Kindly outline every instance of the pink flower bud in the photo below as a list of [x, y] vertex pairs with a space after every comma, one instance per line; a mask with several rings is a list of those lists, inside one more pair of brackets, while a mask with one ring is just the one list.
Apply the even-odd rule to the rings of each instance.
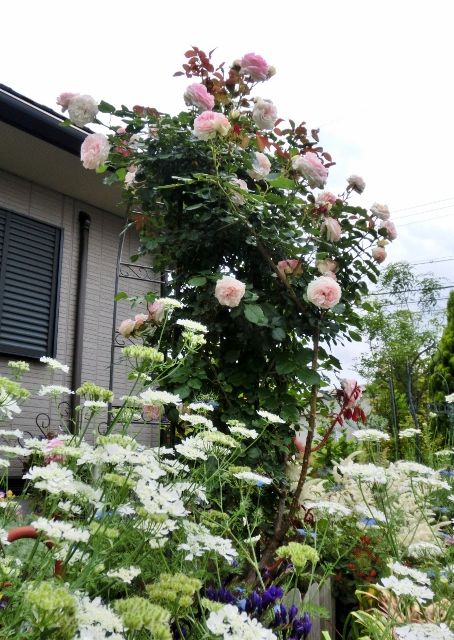
[[384, 247], [378, 246], [376, 246], [372, 248], [372, 256], [374, 260], [378, 263], [383, 263], [387, 256], [387, 254], [385, 250]]

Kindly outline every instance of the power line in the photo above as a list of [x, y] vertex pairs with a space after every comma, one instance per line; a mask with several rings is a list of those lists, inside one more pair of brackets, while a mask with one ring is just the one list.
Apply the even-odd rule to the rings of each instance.
[[434, 204], [438, 204], [442, 202], [446, 202], [454, 199], [454, 195], [453, 197], [451, 197], [435, 201], [432, 201], [411, 206], [394, 210], [395, 212], [411, 210], [412, 209], [419, 208], [424, 206], [428, 206]]
[[408, 225], [419, 224], [430, 223], [434, 220], [447, 217], [453, 215], [453, 211], [450, 212], [450, 213], [438, 216], [436, 216], [426, 220], [419, 220], [411, 222], [407, 222], [401, 225], [399, 225], [399, 227], [410, 226]]
[[428, 264], [452, 261], [454, 260], [454, 256], [450, 256], [446, 257], [443, 257], [439, 258], [431, 259], [409, 263], [410, 264], [415, 266], [418, 265]]
[[431, 209], [425, 209], [422, 211], [417, 212], [403, 215], [399, 216], [393, 216], [393, 219], [399, 220], [410, 217], [414, 217], [442, 210], [454, 207], [454, 203], [449, 203], [451, 204], [441, 207], [439, 207]]
[[[426, 289], [422, 288], [412, 288], [414, 289], [409, 289], [393, 291], [377, 292], [372, 292], [368, 295], [391, 295], [407, 293], [413, 292], [417, 292], [426, 291]], [[450, 284], [432, 288], [431, 291], [446, 289], [450, 289], [454, 288], [454, 284]]]

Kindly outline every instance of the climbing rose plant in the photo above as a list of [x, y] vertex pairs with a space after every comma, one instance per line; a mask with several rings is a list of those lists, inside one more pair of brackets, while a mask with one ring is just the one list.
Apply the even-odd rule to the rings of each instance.
[[[98, 132], [87, 136], [80, 155], [84, 166], [105, 174], [107, 184], [122, 183], [128, 210], [128, 224], [136, 226], [141, 238], [140, 254], [151, 254], [155, 270], [167, 274], [168, 291], [184, 304], [184, 314], [208, 326], [204, 345], [167, 380], [167, 388], [185, 400], [200, 396], [217, 401], [221, 418], [253, 419], [260, 408], [278, 413], [285, 421], [271, 424], [266, 438], [243, 454], [248, 465], [259, 459], [267, 471], [284, 479], [284, 465], [301, 418], [307, 420], [308, 434], [303, 449], [301, 479], [290, 503], [290, 515], [276, 524], [275, 544], [284, 536], [305, 482], [318, 413], [329, 413], [328, 407], [318, 407], [317, 396], [325, 382], [324, 371], [340, 368], [329, 348], [344, 340], [359, 340], [360, 311], [366, 309], [367, 281], [376, 282], [378, 264], [386, 258], [385, 246], [397, 236], [386, 205], [374, 203], [369, 210], [350, 203], [352, 193], [362, 194], [366, 182], [358, 175], [347, 177], [345, 189], [340, 195], [325, 190], [333, 160], [319, 143], [319, 130], [278, 116], [278, 107], [264, 96], [265, 84], [276, 72], [262, 56], [250, 52], [232, 63], [215, 65], [212, 56], [195, 47], [186, 52], [182, 71], [176, 72], [190, 81], [181, 91], [187, 108], [174, 116], [160, 112], [158, 106], [115, 107], [103, 101], [98, 106], [99, 112], [109, 117], [106, 136]], [[176, 353], [180, 333], [162, 326], [153, 293], [143, 299], [148, 315], [145, 321], [140, 315], [119, 327], [125, 337], [151, 336], [160, 324], [167, 352]], [[58, 99], [64, 110], [77, 113], [77, 124], [88, 124], [93, 112], [90, 97], [65, 93]], [[322, 441], [329, 437], [338, 418], [334, 415]], [[176, 422], [178, 414], [168, 415]]]

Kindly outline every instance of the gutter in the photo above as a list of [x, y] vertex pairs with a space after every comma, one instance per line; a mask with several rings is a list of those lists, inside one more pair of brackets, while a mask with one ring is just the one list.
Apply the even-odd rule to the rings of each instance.
[[52, 145], [79, 157], [81, 144], [91, 131], [87, 129], [80, 129], [72, 125], [65, 128], [60, 124], [66, 119], [56, 112], [30, 100], [0, 83], [0, 120]]

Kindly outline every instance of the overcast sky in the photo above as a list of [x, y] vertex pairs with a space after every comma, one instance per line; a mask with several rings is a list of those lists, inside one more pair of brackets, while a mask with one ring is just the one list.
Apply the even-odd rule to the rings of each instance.
[[[375, 201], [389, 205], [400, 236], [387, 251], [391, 260], [425, 261], [454, 256], [454, 79], [453, 35], [454, 5], [450, 0], [323, 0], [237, 1], [200, 0], [196, 2], [139, 0], [132, 2], [81, 1], [63, 4], [51, 0], [2, 2], [1, 72], [0, 81], [31, 98], [55, 108], [55, 98], [62, 90], [87, 93], [115, 104], [145, 104], [172, 113], [184, 107], [182, 96], [188, 79], [172, 77], [183, 61], [183, 53], [191, 44], [207, 50], [217, 47], [217, 60], [229, 63], [246, 53], [257, 52], [277, 68], [277, 74], [255, 92], [277, 104], [279, 116], [308, 121], [309, 127], [321, 127], [321, 143], [338, 164], [330, 170], [329, 190], [342, 192], [346, 177], [355, 172], [366, 180], [366, 190], [357, 202], [367, 208]], [[421, 272], [430, 270], [446, 278], [446, 284], [454, 283], [453, 260], [417, 266]], [[356, 350], [343, 352], [346, 369], [350, 366]]]

